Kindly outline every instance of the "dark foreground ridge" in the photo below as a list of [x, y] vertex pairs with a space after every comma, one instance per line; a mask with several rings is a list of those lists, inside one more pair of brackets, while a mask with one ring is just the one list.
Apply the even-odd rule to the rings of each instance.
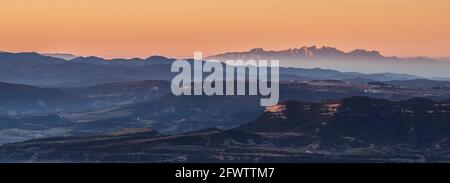
[[78, 137], [64, 137], [41, 139], [19, 143], [7, 144], [0, 147], [0, 161], [5, 162], [442, 162], [450, 160], [450, 140], [450, 102], [435, 102], [427, 99], [417, 98], [398, 102], [362, 97], [353, 97], [340, 100], [318, 103], [306, 103], [294, 101], [289, 101], [267, 108], [264, 113], [258, 119], [234, 129], [229, 130], [209, 129], [177, 135], [162, 135], [154, 131], [146, 131], [131, 134], [121, 133], [100, 136]]

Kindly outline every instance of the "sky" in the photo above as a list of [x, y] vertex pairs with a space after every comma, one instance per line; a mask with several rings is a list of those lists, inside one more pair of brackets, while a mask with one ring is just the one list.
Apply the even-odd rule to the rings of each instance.
[[203, 51], [205, 56], [230, 51], [245, 51], [258, 46], [268, 50], [279, 50], [313, 45], [322, 46], [332, 46], [345, 51], [361, 48], [380, 51], [383, 55], [404, 57], [425, 56], [434, 58], [450, 57], [450, 0], [292, 0], [81, 0], [0, 0], [0, 51], [21, 52], [25, 51], [69, 53], [86, 56], [93, 55], [109, 58], [118, 57], [128, 58], [135, 57], [145, 58], [151, 55], [161, 55], [179, 58], [192, 57], [194, 51]]

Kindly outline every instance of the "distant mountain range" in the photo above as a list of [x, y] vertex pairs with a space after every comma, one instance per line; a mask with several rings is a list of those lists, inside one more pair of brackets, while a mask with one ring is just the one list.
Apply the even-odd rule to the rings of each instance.
[[[39, 86], [61, 87], [76, 86], [85, 86], [116, 82], [121, 82], [145, 80], [161, 80], [170, 81], [177, 74], [170, 72], [171, 63], [176, 59], [172, 59], [159, 56], [153, 56], [146, 59], [105, 59], [97, 57], [79, 57], [69, 60], [46, 56], [35, 53], [16, 53], [0, 52], [0, 81], [11, 83], [16, 83]], [[408, 74], [399, 74], [383, 72], [375, 74], [364, 74], [357, 72], [341, 72], [329, 69], [309, 68], [287, 68], [281, 68], [280, 77], [286, 79], [300, 79], [304, 78], [309, 79], [364, 79], [381, 81], [396, 80], [400, 80], [423, 79], [424, 78]]]
[[93, 57], [79, 57], [68, 61], [63, 59], [45, 56], [35, 53], [14, 53], [2, 52], [0, 55], [0, 81], [11, 83], [16, 83], [40, 86], [86, 86], [105, 83], [142, 80], [170, 80], [175, 74], [170, 72], [170, 67], [173, 59], [161, 57], [151, 57], [145, 60], [139, 61], [135, 61], [123, 59], [106, 60], [101, 58]]
[[333, 47], [324, 46], [319, 48], [315, 46], [311, 46], [309, 47], [305, 46], [300, 48], [292, 48], [284, 50], [275, 51], [269, 50], [265, 50], [262, 48], [253, 48], [248, 51], [238, 52], [228, 52], [207, 57], [206, 59], [226, 60], [229, 59], [235, 60], [239, 59], [246, 60], [252, 59], [255, 60], [264, 59], [271, 60], [269, 59], [279, 60], [302, 59], [356, 59], [377, 60], [381, 59], [400, 60], [407, 60], [430, 61], [448, 61], [450, 58], [434, 59], [424, 57], [404, 58], [394, 57], [389, 57], [381, 55], [379, 51], [361, 49], [357, 49], [349, 52], [345, 52]]
[[362, 49], [357, 49], [349, 52], [345, 52], [332, 47], [323, 47], [319, 48], [315, 46], [306, 47], [294, 48], [277, 51], [268, 51], [261, 48], [255, 48], [248, 51], [238, 52], [229, 52], [210, 56], [205, 59], [210, 60], [218, 60], [222, 61], [231, 60], [279, 60], [282, 67], [311, 68], [333, 69], [341, 71], [371, 73], [385, 73], [383, 72], [410, 74], [428, 78], [435, 77], [447, 78], [450, 77], [448, 70], [450, 63], [444, 59], [432, 59], [424, 57], [407, 58], [391, 57], [384, 56], [377, 51], [370, 51]]
[[[262, 48], [255, 48], [245, 52], [229, 52], [221, 54], [210, 56], [206, 58], [209, 59], [225, 60], [230, 59], [234, 60], [239, 59], [245, 60], [254, 59], [273, 59], [277, 60], [292, 59], [312, 59], [327, 58], [354, 59], [358, 58], [373, 59], [388, 58], [383, 56], [377, 51], [370, 51], [359, 49], [349, 52], [344, 52], [333, 47], [325, 47], [317, 48], [315, 45], [310, 47], [292, 48], [291, 49], [276, 51], [267, 51]], [[396, 57], [389, 57], [394, 58]]]

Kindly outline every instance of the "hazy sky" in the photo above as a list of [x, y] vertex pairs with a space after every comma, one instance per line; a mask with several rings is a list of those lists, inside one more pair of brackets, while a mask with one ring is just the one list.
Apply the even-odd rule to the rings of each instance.
[[241, 51], [256, 47], [276, 50], [293, 47], [316, 45], [320, 46], [329, 45], [347, 51], [358, 48], [381, 51], [383, 55], [445, 57], [450, 56], [450, 0], [0, 0], [0, 50], [9, 51], [68, 52], [80, 55], [97, 55], [107, 57], [145, 57], [156, 54], [177, 57], [191, 57], [194, 50], [202, 51], [207, 55], [228, 51]]

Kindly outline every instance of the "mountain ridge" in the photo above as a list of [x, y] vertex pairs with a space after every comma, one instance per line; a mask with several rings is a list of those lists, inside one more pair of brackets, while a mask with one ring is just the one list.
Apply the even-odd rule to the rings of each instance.
[[[152, 56], [145, 59], [105, 59], [98, 57], [78, 57], [69, 61], [62, 59], [40, 55], [37, 53], [10, 53], [2, 52], [0, 56], [0, 81], [11, 83], [17, 83], [31, 85], [55, 87], [82, 86], [114, 82], [142, 80], [165, 80], [169, 81], [174, 77], [176, 73], [170, 72], [171, 64], [175, 59], [158, 56]], [[323, 79], [345, 79], [360, 78], [364, 79], [385, 81], [390, 80], [402, 80], [421, 79], [428, 78], [402, 72], [378, 72], [364, 73], [352, 71], [339, 71], [336, 69], [324, 68], [320, 67], [308, 68], [281, 66], [280, 73], [285, 78], [298, 79], [298, 78]], [[438, 68], [444, 68], [443, 66]]]
[[345, 52], [332, 47], [325, 46], [320, 48], [313, 46], [309, 47], [305, 46], [300, 48], [293, 48], [275, 51], [267, 51], [262, 48], [255, 48], [247, 51], [235, 52], [228, 52], [206, 57], [206, 60], [217, 60], [223, 62], [229, 60], [279, 60], [280, 67], [313, 68], [317, 67], [325, 69], [331, 69], [346, 72], [375, 73], [389, 72], [394, 73], [402, 73], [430, 78], [438, 78], [436, 77], [446, 78], [450, 77], [449, 71], [445, 68], [450, 68], [450, 62], [446, 62], [442, 60], [423, 57], [403, 58], [395, 56], [384, 56], [378, 51], [371, 51], [363, 49], [356, 49], [352, 51]]
[[300, 48], [292, 48], [281, 50], [275, 51], [271, 50], [267, 50], [267, 51], [262, 48], [253, 48], [248, 51], [236, 52], [227, 52], [220, 54], [210, 56], [205, 59], [216, 59], [220, 60], [231, 59], [241, 59], [245, 60], [254, 59], [266, 59], [274, 57], [283, 58], [301, 58], [305, 59], [322, 58], [355, 58], [390, 59], [395, 59], [398, 57], [386, 57], [381, 55], [379, 51], [370, 51], [363, 49], [356, 49], [352, 51], [346, 52], [336, 49], [338, 48], [325, 46], [318, 48], [315, 46], [311, 46], [309, 47], [305, 46]]

